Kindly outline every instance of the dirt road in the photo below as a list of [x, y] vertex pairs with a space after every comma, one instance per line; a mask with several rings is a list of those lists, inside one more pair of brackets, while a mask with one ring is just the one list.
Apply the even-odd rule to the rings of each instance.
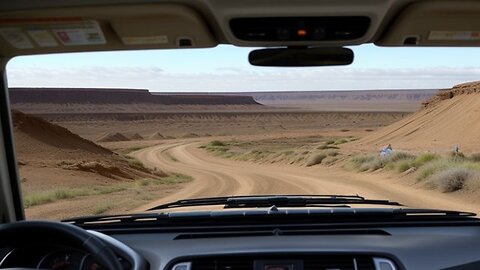
[[475, 212], [480, 214], [480, 206], [466, 203], [450, 195], [414, 187], [399, 183], [398, 176], [390, 176], [386, 174], [362, 174], [347, 172], [337, 168], [329, 168], [318, 166], [308, 168], [276, 164], [269, 165], [235, 161], [212, 156], [202, 149], [197, 148], [202, 144], [201, 139], [178, 142], [172, 142], [139, 150], [132, 154], [143, 162], [146, 166], [160, 168], [165, 171], [183, 173], [191, 176], [195, 179], [184, 188], [168, 196], [148, 204], [136, 210], [141, 211], [159, 204], [181, 199], [201, 197], [233, 195], [272, 194], [356, 194], [374, 199], [387, 199], [399, 202], [407, 206], [416, 207], [449, 209]]

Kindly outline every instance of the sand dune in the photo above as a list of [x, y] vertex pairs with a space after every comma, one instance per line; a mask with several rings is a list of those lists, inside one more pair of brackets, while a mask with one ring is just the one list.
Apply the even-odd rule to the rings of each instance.
[[[67, 129], [57, 125], [52, 124], [38, 117], [27, 115], [17, 111], [12, 111], [13, 124], [17, 138], [17, 146], [21, 150], [25, 147], [39, 146], [45, 148], [52, 148], [69, 150], [78, 150], [98, 154], [113, 154], [111, 151], [83, 138], [78, 135], [71, 132]], [[31, 142], [31, 140], [37, 141], [37, 143]], [[24, 145], [25, 141], [29, 145]]]
[[371, 134], [358, 141], [356, 145], [366, 148], [376, 149], [390, 142], [396, 148], [414, 151], [423, 151], [446, 152], [450, 151], [455, 146], [459, 146], [460, 150], [468, 153], [480, 151], [480, 143], [479, 139], [480, 129], [480, 82], [476, 82], [459, 85], [454, 87], [448, 91], [444, 91], [430, 100], [424, 103], [424, 108], [417, 112], [389, 126]]
[[[19, 168], [22, 181], [22, 189], [26, 195], [51, 188], [68, 187], [80, 187], [88, 185], [115, 183], [121, 181], [153, 176], [151, 171], [135, 164], [125, 158], [113, 153], [109, 150], [79, 136], [62, 127], [48, 122], [40, 118], [13, 111], [13, 122], [17, 153], [19, 160]], [[155, 175], [165, 175], [160, 171], [156, 171]]]
[[149, 140], [160, 140], [165, 138], [161, 133], [157, 132], [153, 134], [148, 137]]
[[129, 137], [130, 140], [142, 140], [144, 139], [140, 134], [136, 133]]
[[[113, 133], [108, 133], [102, 136], [98, 139], [96, 140], [99, 142], [112, 142], [125, 141], [129, 141], [130, 139], [121, 133], [117, 132]], [[141, 137], [140, 134], [139, 136]], [[137, 133], [136, 135], [138, 135]]]

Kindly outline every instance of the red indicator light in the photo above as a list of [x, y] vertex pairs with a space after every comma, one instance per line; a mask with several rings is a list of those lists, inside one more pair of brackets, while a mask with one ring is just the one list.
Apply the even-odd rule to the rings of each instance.
[[297, 31], [297, 35], [300, 36], [306, 36], [307, 35], [307, 31], [304, 29], [300, 29]]

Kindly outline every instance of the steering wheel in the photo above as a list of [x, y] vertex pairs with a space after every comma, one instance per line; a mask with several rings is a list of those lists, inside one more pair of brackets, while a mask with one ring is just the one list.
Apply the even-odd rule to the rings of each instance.
[[[104, 242], [95, 236], [76, 226], [69, 224], [57, 222], [43, 221], [21, 221], [0, 226], [0, 242], [2, 246], [11, 246], [26, 245], [34, 243], [52, 243], [64, 245], [82, 250], [91, 254], [98, 263], [109, 270], [121, 270], [123, 269], [112, 249]], [[34, 270], [29, 268], [10, 268], [11, 270], [16, 269]]]

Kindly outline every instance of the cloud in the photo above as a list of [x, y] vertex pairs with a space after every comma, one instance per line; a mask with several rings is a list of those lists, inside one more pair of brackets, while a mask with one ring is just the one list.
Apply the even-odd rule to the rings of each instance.
[[304, 68], [231, 68], [227, 67], [210, 71], [193, 73], [169, 72], [156, 67], [111, 67], [93, 66], [91, 67], [62, 69], [58, 68], [11, 68], [7, 70], [7, 76], [10, 87], [87, 87], [138, 88], [169, 92], [178, 91], [184, 92], [247, 91], [340, 90], [373, 89], [412, 89], [435, 88], [448, 88], [456, 84], [469, 81], [480, 80], [480, 67], [451, 68], [447, 67], [395, 69], [374, 68], [334, 67]]

